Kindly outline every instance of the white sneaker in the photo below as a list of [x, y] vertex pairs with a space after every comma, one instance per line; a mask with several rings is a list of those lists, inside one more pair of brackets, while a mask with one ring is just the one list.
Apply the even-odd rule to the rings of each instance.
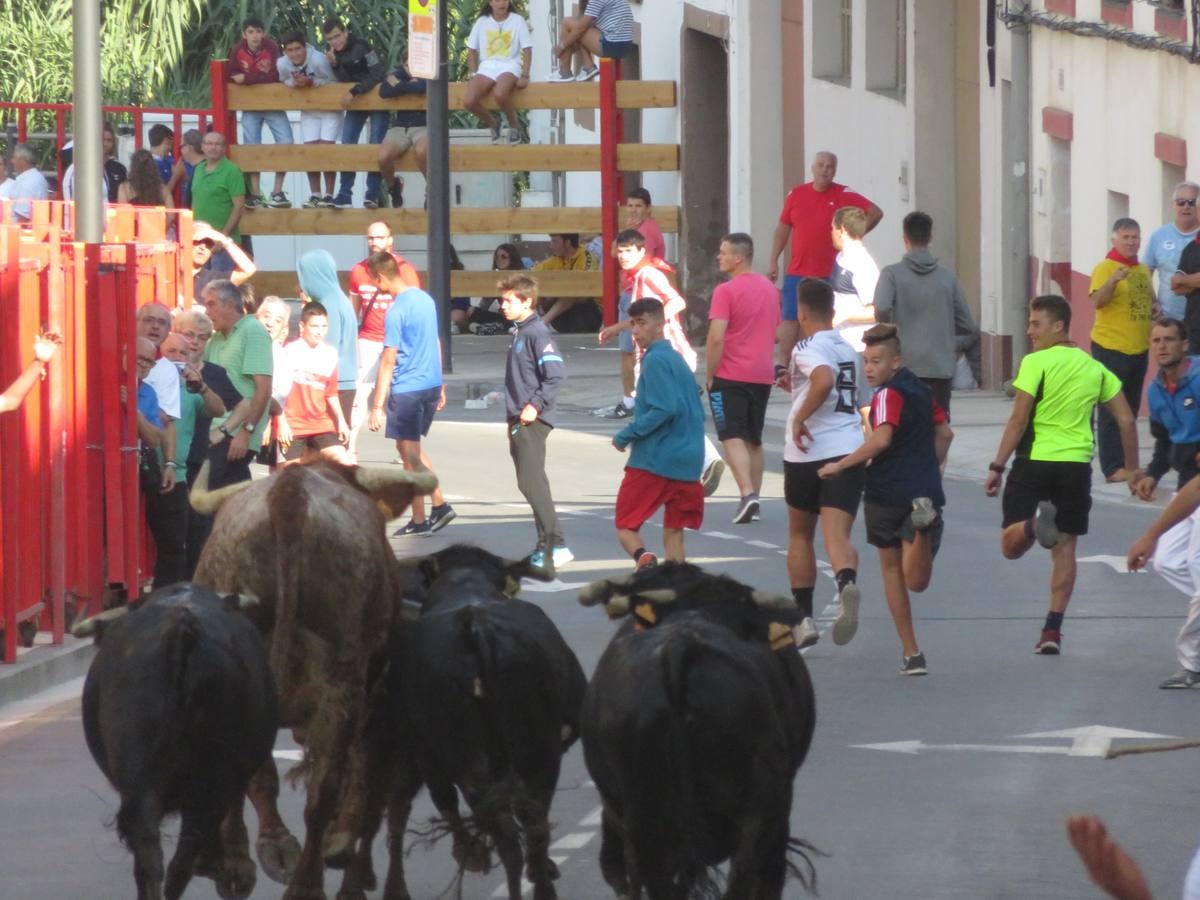
[[576, 79], [575, 75], [571, 73], [563, 73], [558, 69], [554, 69], [550, 75], [546, 80], [550, 83], [563, 83], [574, 82]]
[[554, 547], [552, 553], [552, 559], [555, 570], [573, 561], [575, 557], [568, 547], [564, 545]]
[[585, 67], [576, 75], [575, 80], [581, 82], [591, 81], [599, 76], [599, 67], [593, 64]]
[[814, 621], [811, 617], [805, 617], [793, 629], [793, 636], [796, 644], [799, 649], [803, 649], [813, 645], [819, 641], [820, 635]]
[[849, 643], [856, 633], [858, 625], [858, 610], [861, 596], [858, 586], [854, 583], [847, 583], [839, 593], [839, 601], [840, 609], [839, 614], [832, 627], [832, 638], [835, 645], [844, 645]]

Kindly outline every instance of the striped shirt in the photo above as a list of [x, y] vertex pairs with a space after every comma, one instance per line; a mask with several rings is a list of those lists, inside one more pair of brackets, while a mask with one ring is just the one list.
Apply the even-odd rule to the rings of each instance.
[[604, 40], [614, 43], [619, 42], [631, 42], [633, 38], [633, 16], [627, 0], [588, 0], [584, 15], [593, 19]]

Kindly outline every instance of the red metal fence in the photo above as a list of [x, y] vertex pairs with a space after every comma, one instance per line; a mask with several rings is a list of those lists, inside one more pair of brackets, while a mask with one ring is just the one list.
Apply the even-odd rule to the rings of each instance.
[[[118, 586], [135, 596], [148, 570], [138, 472], [136, 416], [135, 313], [139, 305], [157, 299], [169, 306], [190, 303], [190, 274], [175, 244], [164, 241], [169, 213], [148, 209], [111, 211], [104, 244], [77, 244], [62, 226], [70, 203], [36, 201], [31, 225], [0, 224], [0, 387], [9, 385], [31, 361], [36, 334], [47, 327], [63, 334], [63, 346], [48, 367], [48, 374], [16, 411], [0, 416], [0, 626], [4, 631], [3, 661], [15, 662], [19, 623], [33, 621], [58, 644], [62, 639], [68, 612], [97, 612], [105, 587]], [[179, 214], [180, 232], [190, 239], [191, 213]], [[0, 223], [10, 219], [8, 201], [0, 201]], [[130, 402], [120, 401], [123, 385]]]

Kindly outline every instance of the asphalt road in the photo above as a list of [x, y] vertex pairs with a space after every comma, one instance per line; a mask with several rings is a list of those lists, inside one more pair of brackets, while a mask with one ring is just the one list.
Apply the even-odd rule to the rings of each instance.
[[[859, 635], [845, 648], [824, 640], [806, 653], [818, 693], [818, 724], [812, 750], [796, 781], [792, 830], [830, 854], [817, 862], [822, 898], [1083, 898], [1096, 896], [1065, 838], [1064, 818], [1076, 810], [1099, 813], [1142, 864], [1158, 897], [1177, 896], [1200, 833], [1196, 825], [1195, 753], [1179, 752], [1105, 761], [1094, 754], [1111, 740], [1116, 747], [1140, 741], [1097, 728], [1180, 737], [1197, 735], [1197, 694], [1157, 690], [1157, 682], [1175, 669], [1172, 645], [1185, 600], [1155, 576], [1120, 573], [1112, 565], [1151, 513], [1133, 506], [1097, 504], [1080, 556], [1114, 557], [1082, 563], [1076, 597], [1066, 620], [1062, 657], [1037, 657], [1031, 652], [1044, 612], [1049, 557], [1039, 550], [1020, 562], [1005, 562], [998, 553], [999, 506], [974, 482], [949, 480], [946, 536], [929, 591], [915, 599], [918, 636], [931, 668], [927, 678], [898, 677], [899, 646], [882, 600], [876, 559], [856, 525], [864, 601]], [[0, 709], [0, 898], [133, 897], [130, 859], [110, 827], [117, 803], [82, 743], [76, 683], [37, 703]], [[547, 608], [589, 673], [613, 628], [600, 611], [578, 607], [574, 593], [583, 582], [628, 568], [612, 533], [612, 503], [623, 459], [607, 442], [617, 424], [570, 414], [550, 442], [552, 481], [577, 561], [560, 572], [561, 583], [524, 595]], [[427, 449], [460, 518], [434, 538], [395, 539], [399, 552], [414, 555], [456, 541], [473, 541], [511, 557], [529, 552], [534, 529], [516, 486], [498, 413], [448, 411], [436, 424]], [[731, 479], [709, 503], [704, 531], [686, 538], [691, 559], [761, 588], [785, 591], [786, 518], [779, 475], [768, 474], [762, 522], [730, 526], [736, 495]], [[598, 873], [598, 800], [576, 747], [567, 757], [553, 813], [562, 898], [611, 898]], [[449, 845], [414, 851], [405, 864], [414, 898], [437, 898], [453, 883]], [[464, 898], [491, 898], [504, 881], [499, 871], [466, 877]], [[293, 791], [284, 798], [284, 816], [301, 829], [301, 798]], [[387, 463], [393, 454], [377, 438], [364, 446], [364, 455]], [[187, 898], [215, 898], [211, 882], [194, 881]], [[253, 898], [280, 897], [282, 887], [261, 879]], [[833, 597], [832, 580], [821, 578], [817, 609]], [[432, 812], [423, 797], [414, 822]], [[656, 528], [648, 528], [648, 545], [660, 543]], [[330, 873], [327, 895], [335, 896], [338, 882]], [[786, 896], [804, 896], [793, 883]], [[768, 469], [779, 471], [777, 452]]]

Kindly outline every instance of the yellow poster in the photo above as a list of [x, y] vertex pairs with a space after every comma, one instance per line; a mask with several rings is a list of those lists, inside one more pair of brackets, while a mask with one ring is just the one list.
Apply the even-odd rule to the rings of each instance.
[[409, 0], [409, 33], [407, 66], [410, 73], [417, 78], [432, 79], [437, 77], [439, 62], [439, 38], [437, 26], [437, 4], [442, 0]]

